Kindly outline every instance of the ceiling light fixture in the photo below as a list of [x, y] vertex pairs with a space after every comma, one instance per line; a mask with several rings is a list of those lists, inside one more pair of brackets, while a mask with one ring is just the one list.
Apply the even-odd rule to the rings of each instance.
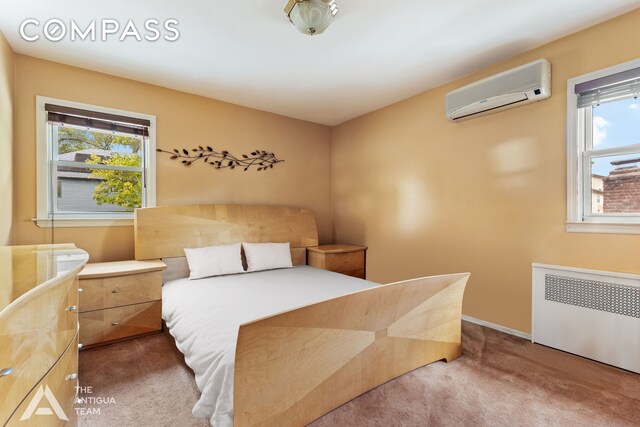
[[309, 35], [322, 34], [331, 23], [334, 17], [339, 11], [337, 6], [334, 0], [289, 0], [284, 10], [292, 24], [302, 33]]

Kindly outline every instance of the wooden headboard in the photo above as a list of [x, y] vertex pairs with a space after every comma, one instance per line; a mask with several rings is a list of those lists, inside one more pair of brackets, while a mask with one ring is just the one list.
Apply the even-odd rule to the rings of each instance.
[[135, 259], [140, 260], [179, 257], [184, 257], [184, 249], [242, 242], [258, 243], [275, 242], [280, 243], [291, 242], [293, 264], [306, 264], [306, 247], [318, 245], [317, 227], [313, 213], [308, 210], [295, 208], [251, 205], [187, 205], [137, 209], [134, 214], [135, 222]]

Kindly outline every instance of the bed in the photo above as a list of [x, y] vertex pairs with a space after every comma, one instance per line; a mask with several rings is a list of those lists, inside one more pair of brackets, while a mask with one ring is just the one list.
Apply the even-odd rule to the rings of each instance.
[[[168, 262], [167, 281], [163, 288], [163, 316], [178, 348], [196, 375], [196, 383], [202, 394], [193, 412], [218, 427], [254, 425], [304, 425], [370, 389], [414, 369], [437, 360], [451, 361], [460, 355], [460, 323], [462, 296], [469, 275], [465, 273], [416, 279], [387, 285], [382, 285], [306, 266], [306, 248], [319, 244], [313, 213], [303, 209], [262, 206], [227, 205], [198, 205], [139, 209], [135, 215], [136, 259], [164, 259]], [[294, 268], [216, 277], [194, 281], [185, 280], [183, 248], [240, 242], [290, 242]]]
[[163, 317], [171, 334], [175, 338], [177, 347], [185, 356], [186, 363], [195, 373], [197, 385], [202, 394], [193, 412], [196, 416], [209, 419], [212, 425], [225, 427], [233, 425], [233, 375], [236, 341], [240, 325], [286, 311], [375, 286], [374, 283], [306, 266], [297, 266], [293, 268], [214, 277], [192, 281], [184, 278], [167, 282], [163, 288]]

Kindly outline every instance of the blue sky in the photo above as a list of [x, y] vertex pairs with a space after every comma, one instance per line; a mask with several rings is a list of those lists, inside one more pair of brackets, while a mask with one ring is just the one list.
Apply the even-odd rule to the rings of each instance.
[[[640, 143], [640, 99], [630, 99], [603, 104], [593, 108], [593, 122], [594, 128], [593, 133], [594, 145], [594, 149], [600, 149], [618, 147], [625, 145], [636, 144]], [[626, 159], [639, 156], [634, 155], [630, 156], [619, 156], [604, 158], [596, 160], [593, 166], [593, 173], [607, 176], [614, 167], [609, 163], [614, 160]]]

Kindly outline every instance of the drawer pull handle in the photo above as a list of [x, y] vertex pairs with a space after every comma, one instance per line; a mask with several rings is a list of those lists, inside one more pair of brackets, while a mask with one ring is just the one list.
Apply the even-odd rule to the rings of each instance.
[[13, 369], [11, 368], [7, 368], [0, 370], [0, 377], [4, 377], [10, 375], [12, 373]]
[[82, 349], [83, 348], [83, 344], [82, 343], [78, 343], [78, 349]]
[[115, 294], [120, 292], [120, 289], [116, 288], [111, 291], [111, 292]]
[[83, 292], [83, 288], [78, 288], [78, 293], [82, 293]]
[[78, 307], [74, 305], [75, 306], [72, 306], [68, 307], [68, 311], [72, 312], [76, 312], [78, 309]]
[[66, 376], [65, 379], [66, 381], [75, 380], [78, 378], [78, 374], [77, 373], [73, 373]]
[[117, 322], [112, 322], [111, 325], [113, 326], [117, 326], [121, 323], [119, 322], [115, 321]]

